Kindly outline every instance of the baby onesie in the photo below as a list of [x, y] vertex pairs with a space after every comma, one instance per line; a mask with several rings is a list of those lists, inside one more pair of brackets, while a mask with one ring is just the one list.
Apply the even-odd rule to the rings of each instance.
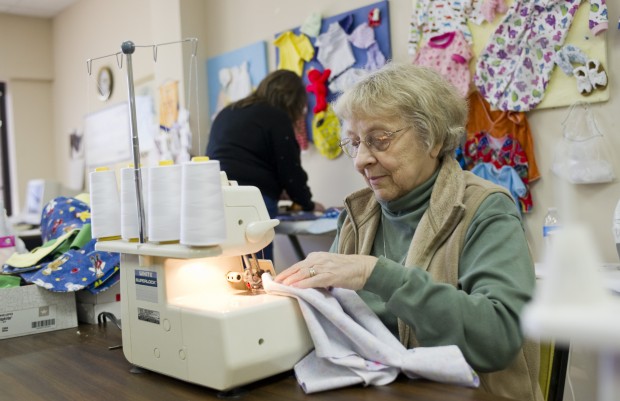
[[426, 45], [422, 47], [416, 57], [414, 64], [426, 66], [438, 72], [456, 87], [462, 96], [466, 97], [469, 91], [470, 79], [469, 61], [472, 57], [472, 52], [461, 31], [453, 31], [438, 35], [430, 38]]
[[[494, 108], [502, 110], [527, 111], [534, 109], [542, 100], [554, 65], [554, 55], [562, 46], [582, 0], [516, 0], [506, 14], [503, 21], [499, 24], [484, 50], [480, 54], [474, 77], [475, 85], [483, 96]], [[590, 6], [589, 29], [595, 36], [608, 28], [608, 20], [606, 0], [589, 0]]]
[[466, 126], [467, 138], [470, 139], [483, 130], [495, 138], [501, 138], [509, 134], [519, 143], [525, 152], [528, 163], [528, 181], [532, 182], [540, 178], [540, 173], [536, 161], [534, 147], [534, 143], [528, 120], [525, 112], [516, 112], [510, 111], [492, 110], [487, 101], [482, 97], [478, 91], [473, 91], [469, 96], [469, 110], [468, 121]]
[[273, 43], [278, 47], [280, 52], [279, 57], [278, 69], [283, 69], [290, 70], [301, 76], [303, 72], [304, 61], [310, 61], [314, 56], [314, 48], [306, 35], [302, 34], [296, 35], [291, 31], [287, 31], [277, 37]]
[[332, 72], [330, 77], [335, 78], [355, 63], [355, 58], [348, 39], [348, 36], [338, 22], [332, 22], [325, 33], [319, 35], [316, 40], [315, 44], [318, 48], [317, 60], [323, 65], [324, 69], [330, 69]]
[[483, 22], [484, 18], [481, 12], [482, 0], [417, 0], [411, 20], [408, 44], [408, 53], [414, 60], [423, 37], [428, 36], [434, 36], [453, 31], [460, 31], [467, 42], [471, 46], [473, 42], [471, 32], [466, 22], [471, 21], [479, 25]]
[[[464, 148], [464, 157], [468, 169], [473, 170], [478, 163], [491, 163], [498, 169], [506, 165], [513, 168], [526, 186], [528, 185], [528, 161], [524, 152], [521, 146], [510, 134], [502, 138], [495, 138], [489, 135], [485, 132], [479, 132], [466, 141]], [[519, 197], [521, 211], [525, 213], [530, 212], [533, 205], [529, 190], [524, 196]]]
[[509, 190], [514, 200], [516, 205], [519, 205], [518, 210], [521, 211], [519, 199], [527, 195], [527, 188], [513, 167], [505, 165], [500, 168], [498, 168], [491, 163], [479, 163], [470, 171], [480, 177], [495, 183]]

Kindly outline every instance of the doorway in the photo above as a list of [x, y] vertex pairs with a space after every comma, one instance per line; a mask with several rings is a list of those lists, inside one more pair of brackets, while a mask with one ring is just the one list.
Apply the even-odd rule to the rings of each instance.
[[9, 162], [8, 130], [8, 126], [6, 108], [6, 86], [4, 82], [0, 82], [0, 175], [1, 179], [0, 192], [0, 198], [2, 200], [8, 216], [12, 215], [11, 194], [11, 188]]

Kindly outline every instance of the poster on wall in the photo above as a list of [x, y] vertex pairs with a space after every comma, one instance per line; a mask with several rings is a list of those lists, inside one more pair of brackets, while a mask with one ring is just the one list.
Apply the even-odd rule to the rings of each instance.
[[[130, 129], [128, 103], [121, 103], [90, 114], [85, 117], [84, 128], [86, 165], [89, 170], [98, 167], [110, 167], [114, 164], [132, 160], [132, 139]], [[152, 99], [145, 96], [135, 96], [138, 135], [141, 153], [148, 152], [153, 148], [154, 135], [157, 131], [157, 125], [154, 121], [154, 116], [152, 108]]]
[[209, 58], [206, 63], [207, 73], [207, 84], [209, 104], [209, 116], [212, 121], [218, 111], [233, 102], [249, 95], [260, 82], [268, 74], [266, 42], [260, 41], [242, 48]]
[[[305, 60], [298, 70], [308, 89], [308, 114], [306, 120], [306, 128], [309, 136], [312, 141], [312, 128], [314, 116], [327, 104], [335, 100], [342, 91], [366, 73], [381, 67], [391, 58], [390, 28], [388, 2], [382, 1], [333, 16], [312, 20], [312, 15], [300, 26], [276, 34], [274, 42], [276, 49], [276, 62], [279, 68], [294, 69], [285, 65], [288, 51], [287, 46], [291, 41], [296, 43], [308, 41], [312, 47], [312, 54], [301, 54], [299, 58]], [[314, 88], [318, 85], [324, 85], [326, 92], [319, 88], [318, 93]]]

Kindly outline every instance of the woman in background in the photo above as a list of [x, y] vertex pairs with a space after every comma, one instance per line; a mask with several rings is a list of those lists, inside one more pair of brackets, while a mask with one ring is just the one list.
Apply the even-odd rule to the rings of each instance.
[[[220, 162], [221, 169], [226, 172], [229, 179], [237, 181], [239, 185], [257, 186], [261, 192], [271, 218], [276, 218], [278, 209], [278, 202], [284, 191], [289, 199], [300, 206], [303, 211], [323, 211], [325, 206], [312, 200], [312, 194], [307, 183], [308, 177], [301, 164], [300, 149], [295, 137], [293, 123], [302, 116], [307, 105], [307, 96], [302, 79], [292, 71], [278, 70], [267, 75], [252, 94], [226, 107], [218, 113], [212, 125], [206, 152], [209, 158]], [[273, 243], [263, 250], [265, 259], [273, 260]]]

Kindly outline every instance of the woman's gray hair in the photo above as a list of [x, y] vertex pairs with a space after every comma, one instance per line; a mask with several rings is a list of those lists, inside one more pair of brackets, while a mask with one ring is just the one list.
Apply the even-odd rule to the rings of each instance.
[[365, 76], [342, 94], [333, 105], [335, 112], [341, 121], [372, 118], [391, 119], [402, 121], [413, 128], [419, 139], [429, 152], [438, 144], [441, 144], [439, 157], [454, 157], [454, 151], [461, 144], [465, 137], [465, 127], [468, 116], [468, 102], [460, 95], [456, 88], [438, 73], [428, 68], [404, 63], [390, 62], [383, 67]]

